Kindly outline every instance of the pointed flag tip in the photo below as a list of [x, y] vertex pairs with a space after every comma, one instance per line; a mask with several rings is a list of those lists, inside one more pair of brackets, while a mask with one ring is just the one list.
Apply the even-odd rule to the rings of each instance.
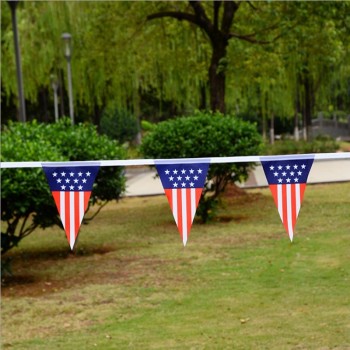
[[75, 241], [71, 242], [70, 243], [70, 247], [72, 252], [74, 249]]

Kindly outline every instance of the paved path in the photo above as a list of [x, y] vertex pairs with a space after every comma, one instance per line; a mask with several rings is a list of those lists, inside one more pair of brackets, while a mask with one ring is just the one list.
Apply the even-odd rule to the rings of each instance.
[[[126, 196], [147, 196], [165, 194], [160, 180], [156, 175], [156, 170], [149, 167], [126, 167], [126, 174], [127, 179], [126, 188]], [[315, 161], [311, 169], [308, 179], [308, 183], [320, 183], [339, 182], [350, 181], [350, 159], [344, 159], [342, 160], [335, 160]], [[244, 188], [264, 187], [268, 185], [261, 165], [257, 165], [255, 169], [250, 174], [248, 179], [245, 183], [237, 185]]]

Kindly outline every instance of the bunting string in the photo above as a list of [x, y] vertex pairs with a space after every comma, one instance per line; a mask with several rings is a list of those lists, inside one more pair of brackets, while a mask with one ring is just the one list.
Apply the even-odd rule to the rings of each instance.
[[43, 168], [64, 229], [71, 249], [73, 250], [85, 212], [87, 208], [95, 179], [101, 166], [134, 166], [147, 165], [156, 167], [177, 226], [184, 245], [186, 245], [205, 182], [210, 164], [229, 163], [261, 163], [281, 220], [292, 242], [294, 235], [294, 230], [305, 192], [308, 176], [314, 161], [350, 159], [350, 152], [339, 153], [299, 154], [287, 155], [190, 158], [166, 159], [141, 159], [119, 160], [81, 161], [53, 162], [1, 162], [1, 168]]
[[[127, 166], [154, 165], [163, 163], [164, 164], [179, 164], [190, 163], [192, 164], [209, 162], [210, 164], [229, 163], [250, 163], [259, 162], [262, 160], [277, 160], [284, 159], [282, 160], [295, 159], [307, 159], [311, 157], [315, 160], [329, 160], [350, 159], [350, 152], [343, 152], [341, 153], [328, 153], [306, 154], [277, 155], [265, 156], [243, 156], [221, 157], [193, 158], [160, 159], [139, 159], [117, 160], [97, 160], [73, 162], [69, 161], [65, 162], [56, 162], [63, 165], [72, 165], [76, 164], [83, 165], [88, 165], [92, 162], [97, 162], [101, 166]], [[0, 165], [1, 169], [10, 168], [40, 168], [48, 162], [38, 161], [29, 161], [25, 162], [1, 162]], [[50, 164], [55, 163], [55, 162], [50, 162]]]

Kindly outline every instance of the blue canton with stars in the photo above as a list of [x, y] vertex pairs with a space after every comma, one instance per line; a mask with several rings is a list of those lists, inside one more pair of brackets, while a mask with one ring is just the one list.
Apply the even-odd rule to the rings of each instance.
[[157, 164], [156, 167], [162, 183], [164, 188], [167, 189], [196, 188], [203, 188], [208, 170], [210, 164], [202, 163], [197, 163], [195, 164]]
[[313, 159], [294, 159], [289, 160], [263, 161], [261, 161], [267, 180], [269, 184], [289, 184], [306, 183], [311, 168], [313, 163]]
[[97, 174], [99, 170], [99, 166], [74, 166], [69, 167], [65, 166], [54, 167], [50, 166], [43, 166], [43, 169], [46, 175], [51, 191], [74, 191], [91, 191]]

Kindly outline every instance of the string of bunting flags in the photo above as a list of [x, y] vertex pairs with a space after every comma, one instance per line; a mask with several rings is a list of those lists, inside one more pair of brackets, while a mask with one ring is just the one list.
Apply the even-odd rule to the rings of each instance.
[[79, 231], [91, 194], [94, 182], [101, 166], [123, 166], [152, 165], [156, 167], [159, 176], [171, 209], [183, 243], [186, 245], [210, 165], [214, 163], [235, 163], [244, 162], [261, 163], [281, 220], [292, 242], [294, 230], [304, 195], [309, 174], [315, 160], [350, 159], [350, 151], [342, 153], [329, 153], [262, 156], [221, 157], [201, 158], [163, 159], [102, 160], [98, 161], [63, 162], [1, 162], [1, 168], [29, 168], [42, 167], [45, 174], [64, 229], [71, 249], [73, 250]]

